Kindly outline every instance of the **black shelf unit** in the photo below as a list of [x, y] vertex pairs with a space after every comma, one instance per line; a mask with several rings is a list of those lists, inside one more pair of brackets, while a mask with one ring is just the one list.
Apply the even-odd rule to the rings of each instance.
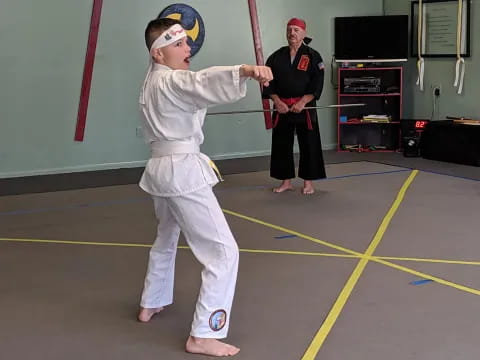
[[[396, 67], [338, 67], [338, 104], [350, 104], [363, 103], [367, 105], [360, 107], [339, 107], [337, 119], [338, 138], [337, 143], [337, 151], [398, 151], [400, 147], [400, 120], [402, 116], [403, 68], [395, 66]], [[390, 117], [390, 122], [369, 122], [363, 121], [363, 117], [369, 115], [386, 115]]]

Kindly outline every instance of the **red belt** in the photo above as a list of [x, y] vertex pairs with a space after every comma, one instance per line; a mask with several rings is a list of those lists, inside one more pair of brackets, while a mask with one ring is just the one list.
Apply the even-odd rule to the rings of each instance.
[[[300, 97], [296, 98], [280, 98], [280, 100], [286, 104], [286, 105], [291, 106], [298, 102], [302, 98]], [[306, 111], [306, 121], [308, 130], [313, 130], [312, 123], [309, 111], [307, 110], [303, 110], [301, 111]], [[273, 129], [278, 124], [280, 113], [277, 111], [273, 125]]]

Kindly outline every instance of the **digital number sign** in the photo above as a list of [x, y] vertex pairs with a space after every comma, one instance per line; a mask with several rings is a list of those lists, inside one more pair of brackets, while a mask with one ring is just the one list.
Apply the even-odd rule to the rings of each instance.
[[419, 121], [421, 120], [415, 122], [415, 129], [424, 129], [428, 123], [428, 121], [423, 120]]

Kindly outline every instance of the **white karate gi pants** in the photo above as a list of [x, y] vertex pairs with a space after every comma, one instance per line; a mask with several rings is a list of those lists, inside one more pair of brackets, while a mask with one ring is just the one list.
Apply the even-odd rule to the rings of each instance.
[[175, 258], [180, 231], [182, 231], [190, 248], [197, 259], [203, 266], [201, 275], [202, 282], [196, 306], [191, 332], [192, 336], [203, 338], [225, 338], [228, 332], [232, 302], [235, 289], [238, 268], [239, 254], [238, 247], [210, 185], [199, 190], [184, 195], [168, 197], [161, 197], [153, 196], [156, 216], [158, 220], [157, 237], [150, 252], [148, 268], [141, 301], [141, 306], [145, 308], [157, 308], [171, 304], [173, 300]]

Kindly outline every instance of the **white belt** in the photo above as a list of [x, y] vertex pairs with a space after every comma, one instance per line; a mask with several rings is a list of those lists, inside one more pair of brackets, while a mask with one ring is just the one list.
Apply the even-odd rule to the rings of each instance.
[[215, 172], [220, 181], [224, 181], [219, 170], [213, 161], [209, 157], [204, 154], [200, 153], [200, 149], [198, 145], [178, 142], [172, 141], [156, 141], [151, 143], [151, 158], [157, 158], [170, 155], [179, 154], [197, 154], [207, 162]]
[[177, 154], [181, 154], [200, 153], [200, 149], [197, 144], [193, 144], [171, 141], [156, 141], [151, 143], [151, 158], [157, 158], [165, 156]]

